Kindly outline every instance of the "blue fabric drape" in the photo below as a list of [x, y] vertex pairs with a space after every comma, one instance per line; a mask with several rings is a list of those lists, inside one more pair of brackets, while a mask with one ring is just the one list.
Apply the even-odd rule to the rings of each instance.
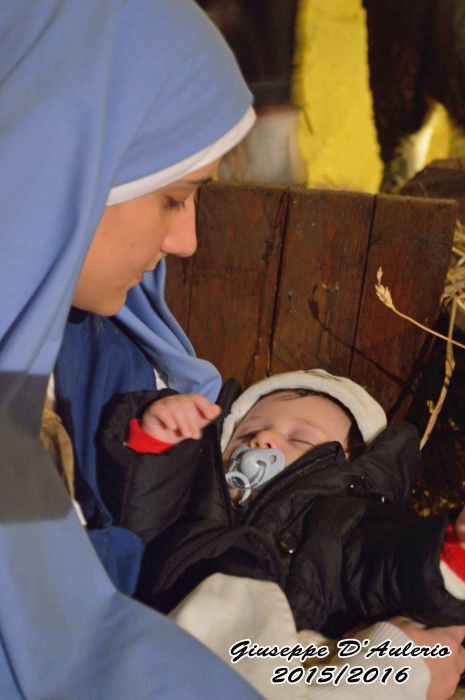
[[120, 591], [130, 595], [135, 591], [143, 549], [142, 542], [138, 536], [120, 527], [114, 527], [109, 513], [100, 494], [97, 473], [97, 435], [103, 409], [116, 394], [145, 389], [152, 390], [156, 388], [153, 366], [134, 342], [112, 320], [90, 313], [75, 313], [74, 318], [67, 323], [55, 370], [55, 379], [57, 395], [57, 410], [72, 439], [75, 455], [75, 494], [88, 524], [87, 532], [100, 558], [112, 580]]
[[138, 537], [123, 529], [112, 527], [110, 514], [99, 491], [96, 442], [102, 415], [106, 406], [115, 395], [131, 391], [156, 389], [154, 366], [168, 385], [182, 393], [204, 393], [212, 402], [216, 399], [220, 384], [219, 372], [209, 363], [196, 358], [191, 344], [166, 306], [164, 298], [165, 264], [163, 259], [154, 272], [146, 273], [141, 284], [130, 290], [126, 305], [114, 320], [88, 314], [78, 323], [71, 321], [67, 323], [55, 370], [55, 382], [57, 397], [57, 409], [75, 445], [76, 469], [76, 496], [88, 522], [88, 532], [92, 542], [118, 590], [131, 595], [135, 590], [142, 552], [142, 543]]
[[0, 696], [5, 699], [52, 700], [66, 697], [83, 700], [257, 698], [253, 690], [200, 645], [161, 616], [115, 591], [72, 507], [61, 482], [37, 438], [47, 380], [58, 354], [76, 282], [111, 187], [168, 167], [207, 146], [231, 128], [246, 111], [251, 101], [230, 53], [218, 33], [191, 0], [18, 0], [0, 3], [0, 306]]
[[164, 292], [166, 272], [165, 260], [161, 260], [154, 272], [145, 273], [142, 283], [129, 290], [125, 306], [115, 317], [141, 348], [169, 387], [181, 393], [202, 393], [211, 401], [216, 401], [222, 381], [217, 370], [208, 362], [195, 357], [195, 352], [190, 342], [169, 310], [164, 299]]

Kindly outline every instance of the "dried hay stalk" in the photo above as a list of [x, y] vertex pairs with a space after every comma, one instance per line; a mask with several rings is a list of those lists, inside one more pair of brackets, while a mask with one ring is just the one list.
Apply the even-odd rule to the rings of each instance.
[[377, 296], [384, 304], [399, 316], [412, 323], [423, 330], [439, 338], [446, 340], [447, 344], [445, 367], [445, 377], [438, 401], [431, 415], [420, 443], [420, 450], [424, 447], [432, 432], [446, 397], [450, 382], [455, 366], [455, 362], [453, 352], [453, 344], [465, 349], [465, 346], [452, 338], [458, 306], [462, 306], [464, 294], [462, 289], [460, 292], [454, 291], [451, 296], [450, 292], [447, 296], [452, 299], [452, 306], [447, 337], [430, 329], [416, 321], [410, 317], [400, 312], [395, 308], [389, 288], [382, 285], [381, 283], [383, 272], [382, 268], [379, 268], [377, 274], [377, 283], [375, 286]]
[[458, 219], [457, 221], [452, 252], [452, 262], [447, 274], [447, 284], [445, 288], [443, 298], [450, 298], [453, 294], [457, 294], [458, 302], [458, 310], [465, 311], [465, 234], [461, 223]]
[[377, 284], [375, 285], [376, 293], [380, 301], [402, 318], [410, 322], [425, 331], [433, 335], [464, 349], [465, 349], [465, 345], [445, 336], [444, 335], [432, 330], [408, 316], [402, 313], [396, 309], [392, 300], [392, 297], [388, 287], [384, 287], [381, 283], [383, 272], [382, 268], [380, 267], [377, 273]]
[[453, 346], [451, 340], [455, 323], [457, 310], [457, 296], [453, 297], [448, 332], [445, 366], [445, 375], [443, 384], [438, 401], [431, 415], [421, 440], [419, 449], [423, 449], [432, 432], [446, 397], [452, 375], [455, 368], [455, 361], [453, 351]]

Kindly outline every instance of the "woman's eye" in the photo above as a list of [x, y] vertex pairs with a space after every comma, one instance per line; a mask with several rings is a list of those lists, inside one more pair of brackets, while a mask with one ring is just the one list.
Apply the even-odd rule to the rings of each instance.
[[180, 201], [173, 198], [169, 196], [167, 196], [166, 201], [166, 208], [170, 210], [181, 211], [185, 209], [185, 201]]

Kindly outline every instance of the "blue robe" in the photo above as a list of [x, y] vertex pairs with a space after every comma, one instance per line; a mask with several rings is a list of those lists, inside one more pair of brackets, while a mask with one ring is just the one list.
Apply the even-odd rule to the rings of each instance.
[[[78, 519], [60, 479], [38, 437], [46, 386], [58, 355], [75, 288], [90, 242], [101, 218], [110, 189], [170, 167], [215, 142], [237, 123], [251, 104], [249, 94], [221, 37], [191, 0], [18, 0], [0, 3], [0, 215], [0, 581], [0, 698], [7, 700], [84, 700], [256, 698], [256, 693], [206, 649], [166, 619], [119, 592], [109, 578]], [[171, 362], [168, 347], [185, 355], [186, 376], [195, 377], [194, 358], [172, 325], [162, 304], [153, 311], [157, 326], [146, 332], [139, 327], [145, 301], [132, 307], [130, 298], [121, 319], [131, 333], [141, 334], [138, 344], [146, 356], [166, 356], [165, 374], [176, 373], [183, 363]], [[115, 580], [134, 563], [134, 548], [127, 542], [127, 567], [115, 565]], [[107, 540], [111, 560], [114, 540], [110, 530]], [[156, 275], [146, 283], [163, 285]], [[131, 588], [128, 579], [120, 586]]]

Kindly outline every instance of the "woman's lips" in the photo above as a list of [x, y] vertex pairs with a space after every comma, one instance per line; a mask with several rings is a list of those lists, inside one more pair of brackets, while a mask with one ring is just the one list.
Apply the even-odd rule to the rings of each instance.
[[158, 265], [159, 259], [156, 264], [153, 267], [146, 270], [139, 275], [135, 278], [135, 283], [139, 283], [141, 282], [143, 278], [145, 273], [149, 272], [153, 272], [155, 270], [157, 263]]

